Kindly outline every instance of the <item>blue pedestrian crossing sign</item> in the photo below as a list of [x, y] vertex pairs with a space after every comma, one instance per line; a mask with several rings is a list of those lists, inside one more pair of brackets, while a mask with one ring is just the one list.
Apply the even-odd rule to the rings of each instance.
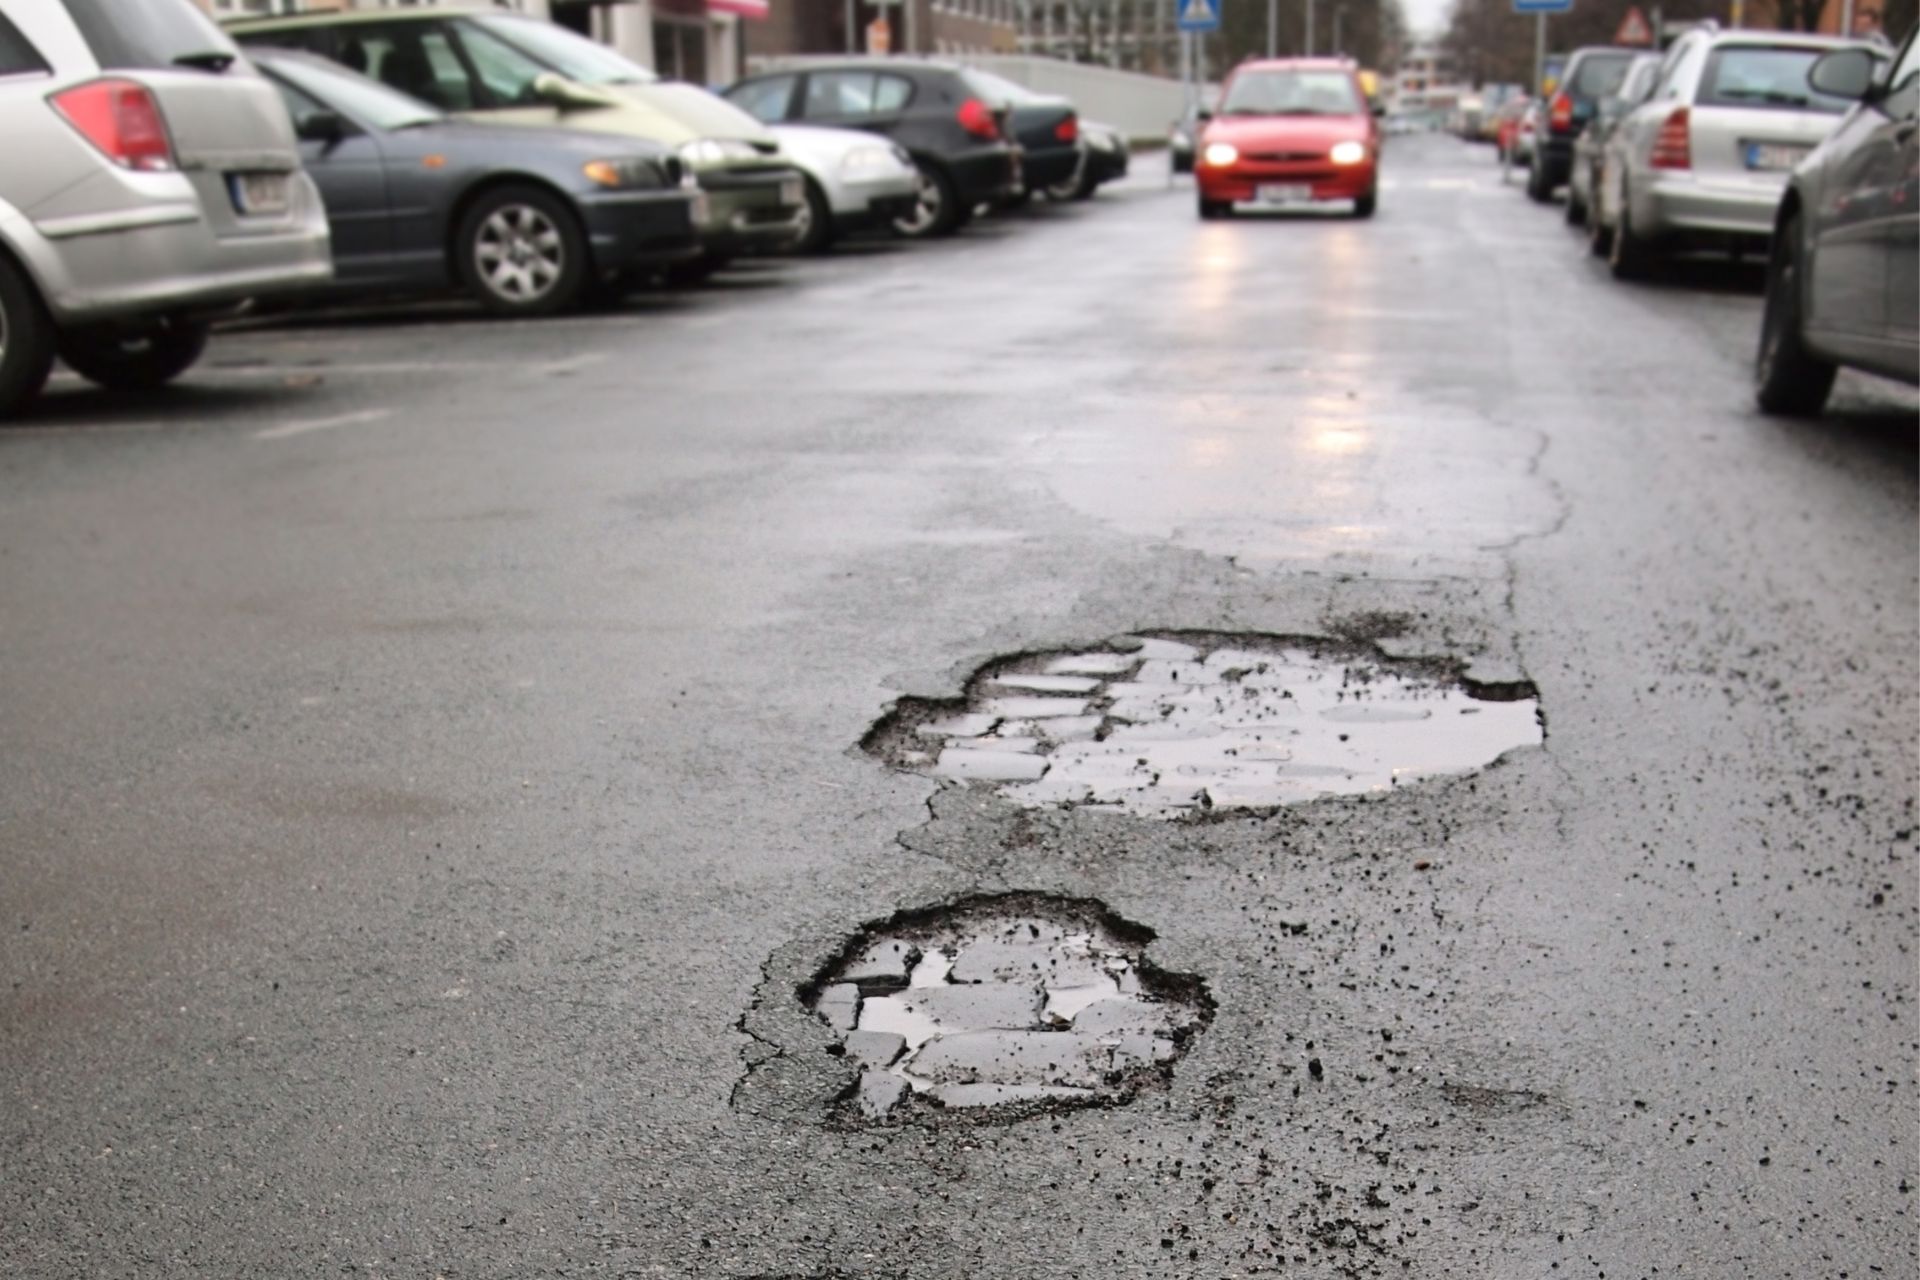
[[1570, 12], [1573, 8], [1573, 0], [1512, 0], [1512, 10], [1517, 14], [1545, 14]]
[[1212, 31], [1218, 29], [1221, 22], [1220, 11], [1221, 0], [1179, 0], [1177, 15], [1177, 26], [1180, 31]]

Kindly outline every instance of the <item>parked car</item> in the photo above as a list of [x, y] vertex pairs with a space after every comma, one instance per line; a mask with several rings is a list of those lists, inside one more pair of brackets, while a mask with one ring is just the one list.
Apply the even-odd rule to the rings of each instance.
[[1174, 174], [1193, 172], [1197, 151], [1197, 140], [1203, 125], [1201, 118], [1204, 109], [1197, 101], [1188, 105], [1180, 118], [1170, 124], [1168, 132], [1169, 167]]
[[823, 252], [843, 236], [868, 231], [891, 231], [895, 220], [912, 218], [919, 206], [919, 174], [910, 155], [899, 145], [860, 130], [784, 123], [771, 127], [785, 154], [806, 176], [806, 205], [794, 249], [807, 253]]
[[358, 291], [463, 289], [494, 312], [512, 315], [551, 315], [577, 306], [595, 284], [698, 256], [705, 202], [677, 154], [659, 144], [580, 131], [519, 128], [453, 120], [426, 103], [314, 55], [262, 49], [252, 59], [281, 92], [307, 169], [320, 188], [332, 227], [336, 285]]
[[894, 219], [895, 231], [908, 237], [945, 236], [964, 224], [978, 205], [1000, 201], [1021, 189], [1021, 157], [1010, 138], [1007, 107], [957, 65], [930, 59], [800, 58], [738, 82], [723, 91], [728, 100], [765, 124], [792, 122], [861, 129], [890, 139], [908, 152], [919, 174], [918, 201], [912, 214]]
[[1220, 112], [1203, 129], [1196, 171], [1199, 216], [1206, 219], [1230, 216], [1236, 204], [1255, 203], [1268, 207], [1298, 207], [1322, 201], [1351, 200], [1355, 217], [1372, 217], [1377, 203], [1379, 133], [1351, 61], [1336, 59], [1249, 60], [1235, 69], [1222, 90]]
[[1574, 50], [1551, 96], [1536, 100], [1530, 109], [1536, 143], [1531, 152], [1526, 192], [1536, 202], [1549, 203], [1555, 190], [1568, 182], [1575, 142], [1594, 115], [1599, 101], [1616, 91], [1637, 54], [1633, 49], [1592, 46]]
[[1613, 274], [1622, 280], [1653, 274], [1666, 252], [1702, 246], [1756, 251], [1766, 246], [1790, 171], [1832, 132], [1851, 102], [1809, 86], [1806, 72], [1823, 53], [1837, 48], [1875, 48], [1863, 41], [1749, 29], [1725, 30], [1709, 23], [1683, 33], [1666, 54], [1652, 96], [1617, 125], [1605, 147], [1597, 196], [1589, 216], [1597, 216]]
[[[1605, 144], [1620, 121], [1651, 94], [1661, 65], [1660, 55], [1649, 52], [1634, 55], [1623, 78], [1613, 92], [1602, 97], [1595, 105], [1592, 117], [1575, 139], [1568, 179], [1567, 222], [1575, 226], [1588, 222], [1587, 214], [1597, 182]], [[1604, 253], [1604, 245], [1595, 250]]]
[[1073, 180], [1082, 160], [1077, 110], [1069, 99], [1041, 93], [990, 72], [970, 67], [966, 73], [969, 83], [993, 102], [1006, 105], [1009, 132], [1021, 151], [1022, 188], [1010, 199], [1024, 200], [1036, 192]]
[[1525, 96], [1517, 96], [1508, 99], [1494, 115], [1497, 162], [1503, 171], [1512, 166], [1529, 163], [1533, 151], [1534, 137], [1533, 121], [1529, 116], [1533, 101]]
[[1812, 415], [1822, 410], [1840, 365], [1920, 384], [1920, 146], [1915, 104], [1920, 103], [1920, 46], [1911, 32], [1888, 70], [1868, 50], [1844, 49], [1826, 53], [1808, 72], [1811, 88], [1825, 96], [1858, 102], [1837, 128], [1793, 173], [1775, 217], [1765, 310], [1755, 368], [1757, 399], [1766, 413]]
[[84, 377], [117, 390], [162, 386], [190, 367], [205, 349], [209, 320], [248, 300], [324, 281], [330, 272], [327, 224], [319, 195], [303, 171], [287, 117], [271, 87], [217, 28], [186, 0], [0, 0], [0, 261], [0, 416], [18, 411], [43, 388], [56, 354]]
[[1082, 120], [1080, 124], [1080, 161], [1075, 171], [1066, 178], [1044, 188], [1049, 199], [1057, 201], [1084, 200], [1091, 198], [1099, 186], [1125, 176], [1129, 170], [1130, 156], [1129, 142], [1121, 131], [1110, 126]]
[[676, 148], [709, 198], [711, 217], [703, 232], [701, 257], [673, 269], [681, 280], [705, 275], [744, 251], [787, 247], [799, 234], [805, 200], [804, 181], [764, 126], [702, 87], [665, 82], [612, 49], [548, 22], [508, 12], [428, 6], [236, 21], [228, 28], [244, 45], [289, 47], [328, 58], [448, 112], [505, 125], [557, 126], [637, 137]]

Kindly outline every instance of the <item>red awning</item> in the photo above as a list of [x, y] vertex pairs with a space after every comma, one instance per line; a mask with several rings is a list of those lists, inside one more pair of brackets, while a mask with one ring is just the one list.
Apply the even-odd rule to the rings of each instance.
[[769, 13], [769, 0], [705, 0], [708, 11], [732, 13], [748, 19], [766, 19]]

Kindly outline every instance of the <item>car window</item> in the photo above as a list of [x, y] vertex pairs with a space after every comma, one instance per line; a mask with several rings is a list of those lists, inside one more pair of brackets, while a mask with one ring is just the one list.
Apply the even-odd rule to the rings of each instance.
[[1220, 113], [1225, 116], [1254, 115], [1350, 116], [1364, 113], [1365, 107], [1350, 75], [1339, 71], [1277, 69], [1248, 71], [1234, 75], [1223, 97]]
[[1890, 87], [1882, 105], [1887, 114], [1896, 118], [1913, 116], [1920, 105], [1920, 38], [1910, 36], [1887, 82]]
[[871, 115], [877, 113], [876, 98], [878, 76], [872, 72], [858, 71], [825, 71], [809, 75], [802, 114], [809, 118]]
[[0, 13], [0, 76], [49, 73], [51, 69], [35, 49], [4, 15]]
[[469, 110], [476, 105], [472, 80], [451, 43], [447, 30], [439, 23], [412, 22], [387, 24], [354, 24], [341, 30], [337, 61], [410, 97], [449, 111]]
[[1725, 46], [1715, 49], [1708, 58], [1695, 101], [1702, 105], [1809, 110], [1838, 115], [1852, 106], [1851, 100], [1819, 93], [1809, 83], [1806, 75], [1823, 50], [1806, 48], [1745, 46]]
[[595, 85], [654, 83], [660, 77], [606, 46], [553, 23], [509, 14], [476, 15], [461, 24], [462, 33], [477, 28], [577, 83]]
[[897, 112], [904, 109], [913, 97], [913, 82], [902, 76], [882, 74], [877, 77], [874, 101], [875, 112], [883, 114]]
[[764, 122], [771, 123], [785, 120], [797, 75], [777, 75], [736, 85], [726, 91], [724, 96], [736, 106]]
[[103, 70], [170, 69], [197, 55], [238, 54], [233, 42], [188, 0], [65, 0], [65, 8]]
[[1591, 54], [1581, 59], [1572, 78], [1571, 93], [1585, 99], [1597, 99], [1614, 93], [1624, 80], [1633, 60], [1632, 54]]
[[488, 98], [496, 105], [529, 105], [541, 100], [532, 88], [533, 80], [551, 70], [519, 49], [472, 23], [463, 23], [460, 28], [460, 46], [471, 61], [476, 75]]
[[369, 78], [330, 64], [285, 58], [273, 60], [267, 69], [280, 85], [317, 103], [333, 104], [320, 109], [342, 111], [381, 130], [401, 129], [445, 119], [443, 113], [429, 104]]

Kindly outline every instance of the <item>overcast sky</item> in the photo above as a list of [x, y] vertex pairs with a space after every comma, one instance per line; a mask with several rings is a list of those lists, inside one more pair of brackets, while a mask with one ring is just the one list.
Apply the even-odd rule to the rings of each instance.
[[1439, 35], [1444, 28], [1448, 12], [1451, 6], [1451, 0], [1401, 0], [1403, 13], [1413, 30], [1422, 35]]

